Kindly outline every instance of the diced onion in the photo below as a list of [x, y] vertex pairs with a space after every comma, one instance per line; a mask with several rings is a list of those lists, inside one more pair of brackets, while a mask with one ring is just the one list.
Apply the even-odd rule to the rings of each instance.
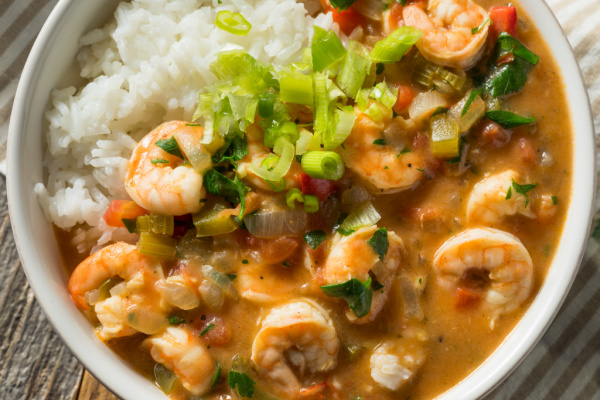
[[261, 238], [272, 238], [287, 235], [293, 235], [304, 234], [307, 222], [307, 216], [306, 212], [300, 210], [282, 209], [248, 215], [244, 218], [244, 222], [248, 230], [253, 236]]
[[419, 295], [413, 283], [408, 277], [404, 275], [400, 275], [398, 278], [398, 282], [402, 301], [404, 315], [408, 318], [412, 318], [422, 320], [424, 316], [419, 300]]
[[238, 300], [237, 292], [233, 286], [230, 279], [226, 276], [220, 273], [213, 268], [209, 265], [204, 265], [202, 268], [202, 272], [206, 278], [216, 285], [220, 289], [222, 290], [224, 294], [234, 300]]
[[476, 96], [463, 115], [463, 110], [470, 94], [468, 94], [464, 97], [449, 110], [447, 115], [458, 122], [459, 130], [462, 134], [467, 131], [484, 116], [486, 107], [484, 102], [479, 95]]
[[345, 207], [353, 207], [360, 204], [364, 203], [369, 200], [369, 195], [366, 189], [359, 185], [354, 185], [347, 189], [342, 193], [341, 197], [342, 205]]
[[156, 286], [158, 291], [159, 291], [163, 300], [170, 305], [183, 310], [192, 310], [200, 305], [199, 299], [195, 291], [183, 283], [177, 281], [178, 276], [174, 276], [157, 282]]
[[135, 305], [128, 309], [127, 320], [128, 325], [140, 332], [150, 335], [160, 332], [167, 327], [168, 321], [162, 313], [159, 313], [152, 309]]
[[362, 0], [354, 3], [353, 8], [357, 10], [361, 14], [373, 20], [377, 21], [381, 21], [382, 17], [383, 9], [383, 2], [380, 0]]
[[224, 295], [222, 290], [213, 283], [205, 279], [199, 287], [199, 291], [202, 297], [203, 302], [209, 307], [215, 310], [217, 310], [221, 308], [224, 302]]
[[447, 100], [440, 94], [434, 91], [428, 91], [415, 96], [409, 107], [409, 116], [414, 121], [420, 121], [430, 116], [436, 110], [440, 107], [447, 107], [449, 104]]
[[359, 206], [353, 210], [343, 222], [340, 226], [342, 229], [354, 231], [363, 227], [369, 227], [374, 225], [381, 219], [380, 215], [369, 200]]

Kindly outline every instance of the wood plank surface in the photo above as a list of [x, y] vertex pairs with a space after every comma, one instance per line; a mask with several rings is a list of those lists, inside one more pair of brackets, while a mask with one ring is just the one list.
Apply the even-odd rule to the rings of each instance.
[[0, 399], [52, 399], [87, 400], [91, 399], [112, 400], [117, 399], [94, 379], [71, 354], [51, 327], [36, 300], [21, 267], [10, 224], [6, 194], [6, 182], [4, 177], [0, 177], [0, 365]]

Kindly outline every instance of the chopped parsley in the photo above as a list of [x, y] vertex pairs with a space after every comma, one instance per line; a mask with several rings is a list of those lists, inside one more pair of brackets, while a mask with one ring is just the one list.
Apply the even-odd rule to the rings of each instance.
[[440, 106], [435, 110], [431, 116], [435, 116], [439, 114], [446, 113], [449, 109], [445, 107]]
[[234, 181], [219, 172], [215, 169], [210, 169], [204, 176], [204, 184], [208, 193], [224, 197], [229, 203], [241, 204], [241, 208], [239, 216], [239, 220], [243, 219], [245, 208], [245, 197], [250, 189], [247, 186], [243, 184], [237, 173], [235, 175]]
[[173, 136], [169, 139], [161, 139], [155, 142], [155, 144], [166, 152], [174, 156], [184, 159], [184, 158], [179, 147], [177, 142], [175, 138]]
[[467, 114], [468, 111], [471, 105], [478, 95], [480, 95], [483, 91], [483, 89], [477, 89], [471, 91], [467, 100], [465, 103], [461, 112], [461, 117]]
[[322, 242], [326, 240], [326, 234], [324, 231], [320, 230], [317, 230], [306, 233], [304, 236], [306, 242], [313, 250], [317, 248]]
[[245, 260], [242, 260], [242, 264], [249, 264], [249, 261], [247, 259], [243, 259]]
[[231, 281], [235, 280], [237, 277], [237, 275], [235, 274], [226, 274], [226, 275], [230, 280]]
[[512, 186], [509, 186], [505, 199], [508, 200], [510, 200], [512, 196]]
[[373, 235], [367, 242], [372, 248], [374, 252], [378, 255], [381, 261], [387, 253], [389, 246], [388, 236], [387, 229], [384, 227], [377, 230]]
[[385, 65], [382, 63], [377, 63], [376, 66], [376, 75], [379, 75], [383, 73], [385, 69]]
[[217, 361], [217, 367], [211, 383], [211, 388], [212, 390], [215, 386], [217, 382], [220, 375], [221, 367], [219, 363]]
[[558, 205], [558, 200], [556, 196], [554, 195], [551, 196], [551, 197], [553, 205]]
[[489, 18], [483, 22], [480, 26], [471, 29], [471, 33], [474, 35], [478, 33], [479, 31], [485, 27], [485, 25], [489, 23], [492, 24], [492, 22], [490, 18]]
[[177, 316], [170, 316], [166, 319], [168, 319], [170, 325], [178, 325], [186, 322], [185, 321], [185, 320]]
[[338, 12], [346, 10], [356, 1], [354, 0], [331, 0], [330, 2], [331, 6], [332, 6], [337, 9]]
[[513, 180], [512, 185], [517, 193], [521, 194], [527, 197], [527, 193], [532, 190], [539, 185], [537, 184], [526, 184], [522, 185], [518, 184]]
[[288, 261], [284, 261], [283, 263], [282, 261], [282, 265], [286, 267], [286, 268], [290, 268], [291, 266], [289, 262]]
[[216, 326], [212, 323], [211, 323], [205, 327], [200, 334], [200, 338], [201, 337], [205, 336], [208, 332], [214, 328]]
[[321, 290], [327, 295], [345, 300], [350, 308], [355, 314], [359, 318], [366, 316], [370, 311], [373, 293], [371, 287], [372, 279], [370, 276], [364, 283], [355, 278], [353, 278], [343, 283], [321, 286]]
[[501, 110], [497, 110], [493, 111], [489, 111], [484, 114], [489, 119], [497, 123], [503, 127], [508, 129], [527, 124], [535, 123], [537, 118], [531, 117], [524, 117], [509, 111]]
[[152, 159], [151, 162], [153, 164], [164, 164], [169, 163], [169, 161], [161, 158], [155, 158], [157, 159]]
[[129, 219], [123, 218], [122, 221], [129, 233], [135, 233], [136, 229], [136, 219]]
[[384, 139], [377, 139], [373, 141], [373, 144], [378, 145], [382, 145], [382, 146], [386, 144]]
[[254, 387], [255, 383], [249, 376], [244, 373], [231, 370], [228, 374], [228, 383], [231, 389], [236, 389], [240, 397], [246, 397], [250, 398], [254, 396], [255, 391]]

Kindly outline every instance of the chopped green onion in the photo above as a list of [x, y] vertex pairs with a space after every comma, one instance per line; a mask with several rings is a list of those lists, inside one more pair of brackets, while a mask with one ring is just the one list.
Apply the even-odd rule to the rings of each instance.
[[381, 107], [380, 107], [379, 103], [375, 102], [372, 102], [370, 106], [366, 109], [364, 113], [370, 117], [375, 122], [381, 122], [383, 119], [384, 115]]
[[265, 91], [260, 94], [258, 98], [259, 102], [258, 103], [258, 110], [260, 117], [264, 118], [268, 118], [273, 115], [274, 105], [274, 96], [273, 92]]
[[378, 63], [390, 64], [399, 61], [406, 52], [420, 39], [424, 32], [417, 28], [410, 26], [404, 26], [398, 28], [384, 39], [376, 43], [371, 53], [371, 58], [373, 62]]
[[169, 236], [147, 232], [140, 232], [140, 238], [137, 243], [138, 252], [141, 254], [152, 256], [159, 258], [172, 259], [176, 258], [176, 250], [177, 240]]
[[328, 150], [333, 149], [341, 145], [349, 136], [352, 130], [357, 117], [352, 106], [347, 106], [343, 108], [335, 110], [334, 116], [333, 116], [335, 127], [331, 135], [327, 134], [324, 141], [324, 147]]
[[313, 134], [307, 130], [306, 129], [302, 129], [299, 133], [299, 138], [296, 142], [296, 155], [299, 156], [304, 154], [308, 149], [310, 143], [313, 138]]
[[340, 229], [347, 231], [355, 231], [361, 228], [365, 227], [369, 227], [375, 225], [381, 218], [380, 214], [375, 209], [370, 201], [368, 201], [363, 203], [354, 209], [345, 219], [340, 226]]
[[174, 229], [174, 217], [165, 215], [144, 215], [136, 218], [136, 230], [139, 232], [150, 232], [158, 234], [169, 235], [169, 236], [173, 235]]
[[503, 127], [508, 129], [512, 128], [526, 124], [530, 124], [536, 122], [536, 119], [533, 117], [523, 117], [511, 112], [502, 110], [498, 110], [496, 111], [489, 111], [485, 113], [485, 116], [491, 120], [496, 122]]
[[314, 114], [314, 132], [321, 134], [324, 139], [328, 136], [327, 132], [330, 128], [331, 119], [330, 110], [330, 104], [327, 87], [327, 79], [323, 73], [315, 73], [314, 78], [315, 107]]
[[308, 213], [314, 213], [318, 211], [319, 209], [319, 201], [316, 195], [310, 195], [306, 194], [308, 195], [304, 195], [304, 210]]
[[232, 216], [228, 215], [224, 217], [219, 217], [220, 212], [229, 207], [223, 202], [212, 202], [206, 204], [200, 212], [192, 215], [192, 219], [196, 230], [196, 237], [209, 237], [232, 232], [239, 228], [239, 226], [234, 220]]
[[153, 164], [160, 164], [169, 163], [169, 161], [161, 158], [155, 158], [157, 159], [152, 159], [151, 162]]
[[276, 142], [273, 151], [279, 158], [276, 163], [272, 168], [268, 169], [262, 165], [257, 165], [257, 162], [251, 162], [249, 169], [255, 174], [266, 181], [269, 181], [275, 183], [281, 181], [290, 168], [293, 161], [294, 161], [295, 151], [293, 144], [289, 140], [284, 137], [279, 137]]
[[341, 178], [345, 172], [345, 166], [339, 154], [332, 151], [309, 151], [303, 155], [301, 164], [303, 169], [310, 177], [320, 179], [337, 180]]
[[286, 202], [287, 206], [293, 209], [297, 209], [295, 203], [299, 202], [304, 204], [304, 211], [308, 213], [313, 213], [319, 211], [319, 201], [317, 197], [313, 195], [303, 195], [300, 190], [296, 188], [291, 188], [286, 195]]
[[314, 28], [314, 36], [312, 41], [311, 50], [313, 71], [317, 72], [321, 71], [329, 67], [341, 59], [346, 53], [346, 51], [336, 34], [332, 31], [328, 31], [315, 25]]
[[459, 153], [459, 143], [460, 137], [458, 123], [452, 119], [449, 118], [444, 115], [438, 115], [431, 118], [432, 142], [432, 152], [434, 156], [441, 157], [456, 157]]
[[246, 36], [251, 29], [252, 25], [246, 20], [242, 14], [238, 13], [233, 13], [227, 10], [224, 10], [217, 13], [215, 24], [217, 27], [230, 33], [240, 36]]
[[337, 78], [337, 82], [339, 86], [349, 97], [354, 98], [356, 97], [371, 69], [371, 59], [365, 47], [361, 43], [351, 40], [350, 39], [348, 46], [348, 50], [343, 62], [339, 76]]
[[291, 72], [282, 72], [280, 76], [280, 99], [284, 102], [313, 106], [314, 102], [313, 87], [313, 80], [312, 76]]
[[381, 103], [388, 108], [392, 108], [396, 102], [398, 94], [398, 89], [390, 86], [383, 81], [377, 84], [372, 90], [369, 96]]
[[168, 320], [170, 325], [178, 325], [184, 323], [185, 323], [185, 319], [182, 318], [178, 316], [171, 316], [167, 317]]
[[298, 140], [299, 136], [298, 126], [294, 122], [290, 121], [285, 121], [280, 124], [276, 124], [276, 123], [267, 129], [264, 136], [264, 142], [265, 146], [270, 148], [274, 148], [276, 143], [277, 139], [281, 137], [287, 139], [289, 142], [294, 143]]

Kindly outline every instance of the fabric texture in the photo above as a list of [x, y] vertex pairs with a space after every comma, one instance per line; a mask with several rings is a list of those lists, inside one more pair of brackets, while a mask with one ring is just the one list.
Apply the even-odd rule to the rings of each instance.
[[[488, 399], [600, 399], [600, 247], [593, 236], [589, 242], [584, 260], [576, 280], [561, 310], [543, 338], [513, 374], [489, 395]], [[11, 109], [20, 73], [35, 39], [57, 0], [0, 0], [0, 172], [5, 173], [6, 140]], [[600, 0], [548, 0], [549, 4], [567, 35], [581, 68], [590, 99], [598, 147], [598, 135], [600, 131]], [[600, 230], [596, 230], [596, 235], [600, 240]]]

